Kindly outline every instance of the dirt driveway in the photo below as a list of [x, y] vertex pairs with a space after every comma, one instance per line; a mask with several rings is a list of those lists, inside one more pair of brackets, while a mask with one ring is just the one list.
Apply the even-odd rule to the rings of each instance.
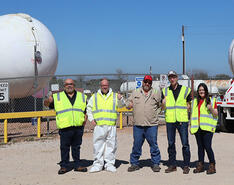
[[[127, 169], [129, 166], [129, 155], [131, 151], [133, 139], [132, 138], [132, 128], [125, 128], [122, 130], [118, 130], [118, 145], [116, 165], [117, 169], [117, 173], [112, 173], [104, 171], [92, 174], [88, 173], [83, 173], [71, 171], [63, 175], [56, 175], [59, 168], [57, 164], [60, 160], [59, 143], [59, 139], [57, 138], [44, 141], [24, 142], [0, 146], [0, 185], [7, 185], [71, 185], [75, 184], [86, 185], [148, 185], [152, 184], [165, 185], [194, 185], [234, 185], [234, 134], [220, 133], [216, 133], [213, 140], [213, 144], [217, 165], [217, 173], [209, 176], [204, 173], [198, 174], [193, 174], [192, 169], [188, 175], [182, 174], [182, 169], [178, 167], [177, 172], [169, 174], [165, 174], [164, 171], [166, 167], [167, 157], [167, 141], [165, 129], [165, 125], [159, 128], [158, 138], [158, 142], [160, 149], [162, 158], [161, 165], [161, 172], [155, 174], [150, 168], [149, 145], [145, 141], [143, 148], [143, 153], [140, 161], [142, 167], [139, 171], [128, 173]], [[81, 150], [81, 155], [84, 165], [90, 168], [93, 160], [92, 153], [92, 133], [85, 133]], [[191, 166], [195, 168], [195, 162], [197, 159], [197, 150], [194, 136], [190, 135], [191, 159]], [[178, 135], [177, 136], [177, 153], [178, 165], [182, 164], [182, 150]]]

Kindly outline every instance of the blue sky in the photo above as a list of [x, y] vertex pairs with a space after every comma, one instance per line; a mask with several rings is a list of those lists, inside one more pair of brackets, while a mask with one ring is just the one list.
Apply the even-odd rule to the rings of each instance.
[[153, 73], [166, 73], [172, 69], [182, 74], [182, 53], [181, 30], [182, 25], [185, 25], [186, 70], [188, 71], [200, 69], [205, 70], [210, 75], [224, 73], [231, 75], [228, 62], [228, 50], [231, 42], [234, 37], [234, 0], [198, 0], [194, 1], [190, 0], [65, 0], [41, 0], [37, 1], [29, 0], [3, 0], [0, 7], [1, 15], [12, 13], [26, 13], [37, 19], [47, 26], [55, 38], [58, 47], [59, 59], [56, 74], [71, 74], [114, 73], [119, 69], [126, 73], [148, 73], [151, 65]]

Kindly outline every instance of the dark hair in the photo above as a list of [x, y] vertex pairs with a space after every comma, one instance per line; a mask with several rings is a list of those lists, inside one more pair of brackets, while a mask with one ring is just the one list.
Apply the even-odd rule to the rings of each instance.
[[207, 85], [205, 83], [201, 83], [198, 85], [197, 92], [197, 103], [198, 105], [201, 99], [200, 95], [199, 94], [199, 88], [202, 87], [204, 88], [205, 92], [205, 98], [204, 98], [206, 101], [206, 107], [208, 103], [209, 105], [210, 103], [210, 101], [208, 89]]

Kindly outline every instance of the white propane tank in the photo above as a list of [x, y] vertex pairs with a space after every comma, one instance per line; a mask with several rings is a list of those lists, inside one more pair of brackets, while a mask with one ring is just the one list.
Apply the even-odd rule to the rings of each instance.
[[229, 63], [231, 70], [234, 76], [234, 40], [232, 40], [229, 50], [228, 59], [229, 59]]
[[[20, 13], [21, 14], [11, 14], [0, 16], [0, 75], [1, 81], [8, 81], [10, 89], [9, 91], [10, 95], [10, 98], [19, 98], [26, 97], [31, 95], [35, 92], [34, 85], [34, 78], [21, 78], [22, 77], [46, 75], [53, 75], [56, 70], [58, 59], [58, 53], [56, 43], [54, 38], [50, 31], [40, 22], [29, 15]], [[38, 91], [44, 87], [48, 83], [49, 78], [38, 78], [37, 82], [36, 91]], [[35, 58], [35, 51], [38, 56], [36, 59], [37, 65], [34, 64]], [[20, 78], [7, 80], [7, 78], [13, 78], [15, 77], [20, 77]]]

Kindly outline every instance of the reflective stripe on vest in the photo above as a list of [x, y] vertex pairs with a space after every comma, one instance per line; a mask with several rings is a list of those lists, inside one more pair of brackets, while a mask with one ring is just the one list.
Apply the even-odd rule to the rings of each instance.
[[[117, 100], [116, 98], [117, 94], [112, 92], [110, 96], [105, 100], [102, 98], [100, 94], [96, 93], [95, 94], [93, 97], [94, 97], [94, 102], [95, 106], [93, 106], [92, 112], [94, 116], [94, 118], [97, 123], [97, 125], [115, 125], [116, 123], [117, 118], [116, 101]], [[99, 95], [99, 99], [98, 97]], [[111, 98], [113, 99], [110, 99]]]
[[56, 114], [56, 123], [58, 128], [60, 129], [69, 127], [74, 126], [82, 126], [84, 121], [84, 113], [86, 106], [86, 95], [83, 94], [79, 92], [77, 92], [76, 97], [76, 99], [72, 107], [70, 101], [64, 91], [63, 92], [57, 93], [53, 95]]
[[[216, 127], [217, 123], [217, 118], [214, 118], [212, 114], [209, 112], [208, 111], [206, 106], [206, 102], [205, 99], [200, 108], [200, 127], [203, 131], [204, 130], [212, 132], [215, 132]], [[197, 132], [199, 128], [198, 117], [198, 110], [197, 99], [194, 99], [192, 103], [192, 109], [191, 124], [191, 133], [193, 134]], [[215, 105], [215, 98], [212, 98], [211, 103], [211, 104], [214, 109]]]
[[164, 96], [166, 97], [166, 107], [165, 116], [166, 122], [173, 123], [177, 121], [180, 122], [188, 122], [187, 102], [187, 100], [186, 99], [191, 90], [188, 87], [182, 86], [180, 90], [179, 94], [176, 101], [175, 102], [174, 96], [172, 90], [169, 89], [169, 87], [163, 89]]
[[83, 110], [81, 109], [67, 109], [60, 111], [56, 112], [56, 115], [67, 112], [72, 111], [83, 112]]

